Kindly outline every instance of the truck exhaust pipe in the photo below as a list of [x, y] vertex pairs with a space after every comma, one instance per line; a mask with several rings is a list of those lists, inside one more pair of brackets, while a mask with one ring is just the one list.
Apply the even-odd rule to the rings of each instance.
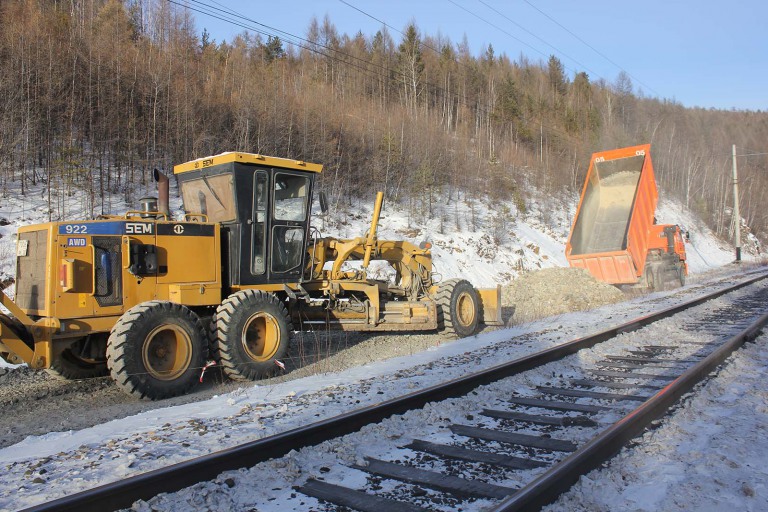
[[158, 197], [158, 211], [161, 213], [166, 215], [167, 219], [170, 219], [169, 200], [169, 178], [155, 168], [153, 171], [153, 178], [157, 183]]

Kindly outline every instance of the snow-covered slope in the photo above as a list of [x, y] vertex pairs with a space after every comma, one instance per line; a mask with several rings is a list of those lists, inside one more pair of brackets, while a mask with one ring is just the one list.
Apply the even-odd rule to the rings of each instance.
[[[417, 243], [424, 240], [432, 241], [434, 269], [444, 278], [464, 277], [477, 286], [491, 286], [507, 283], [523, 272], [544, 268], [568, 265], [565, 255], [565, 247], [570, 227], [570, 219], [565, 207], [554, 201], [548, 205], [542, 205], [525, 215], [516, 214], [513, 203], [502, 204], [479, 201], [471, 207], [466, 203], [447, 204], [444, 211], [449, 211], [448, 219], [430, 218], [410, 214], [404, 206], [386, 202], [379, 227], [378, 235], [380, 239], [404, 239]], [[690, 233], [690, 242], [686, 245], [690, 272], [698, 273], [730, 263], [734, 258], [734, 250], [717, 237], [701, 220], [674, 201], [665, 201], [660, 204], [657, 216], [660, 223], [680, 224]], [[373, 207], [373, 197], [369, 203], [362, 201], [355, 205], [355, 214], [347, 215], [338, 211], [325, 226], [324, 234], [343, 237], [362, 236], [368, 228]], [[500, 210], [511, 212], [501, 234], [496, 212]], [[742, 257], [746, 260], [754, 259], [755, 255], [745, 253]]]
[[[551, 198], [546, 205], [541, 198], [522, 216], [512, 202], [469, 201], [463, 198], [435, 202], [431, 212], [414, 209], [389, 201], [385, 202], [378, 233], [379, 239], [404, 239], [416, 243], [426, 240], [432, 242], [434, 269], [444, 278], [463, 276], [478, 286], [505, 284], [522, 272], [556, 266], [567, 266], [564, 248], [577, 198], [567, 205]], [[18, 188], [8, 190], [0, 202], [0, 281], [15, 274], [15, 236], [18, 226], [61, 220], [86, 219], [101, 213], [120, 214], [131, 209], [137, 209], [139, 197], [155, 194], [153, 183], [149, 182], [145, 186], [136, 188], [131, 195], [134, 199], [129, 205], [122, 194], [108, 194], [91, 206], [88, 195], [83, 190], [57, 196], [48, 203], [48, 194], [43, 184], [29, 185], [23, 196]], [[682, 225], [690, 234], [690, 242], [687, 246], [690, 270], [695, 273], [723, 265], [733, 260], [733, 250], [715, 236], [703, 222], [676, 202], [668, 200], [660, 203], [657, 216], [660, 222]], [[318, 215], [313, 222], [326, 235], [349, 238], [363, 235], [368, 230], [373, 207], [373, 197], [359, 199], [355, 204], [332, 212], [322, 218]], [[171, 210], [178, 216], [182, 213], [181, 202], [175, 187], [175, 180], [171, 180]], [[320, 213], [316, 204], [315, 213]]]
[[[696, 273], [702, 272], [708, 269], [719, 267], [735, 260], [735, 252], [732, 246], [721, 240], [709, 229], [703, 221], [674, 201], [668, 200], [662, 200], [657, 207], [657, 219], [660, 224], [676, 224], [689, 234], [689, 240], [686, 246], [686, 254], [690, 272]], [[751, 259], [750, 255], [746, 255], [746, 259]]]

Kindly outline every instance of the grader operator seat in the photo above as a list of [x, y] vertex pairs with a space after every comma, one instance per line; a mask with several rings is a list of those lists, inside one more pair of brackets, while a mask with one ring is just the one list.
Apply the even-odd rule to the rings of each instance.
[[301, 281], [307, 253], [310, 207], [315, 176], [321, 169], [321, 165], [243, 153], [225, 153], [178, 166], [173, 170], [179, 178], [184, 208], [188, 216], [203, 215], [208, 221], [221, 223], [225, 287], [248, 285], [289, 283]]

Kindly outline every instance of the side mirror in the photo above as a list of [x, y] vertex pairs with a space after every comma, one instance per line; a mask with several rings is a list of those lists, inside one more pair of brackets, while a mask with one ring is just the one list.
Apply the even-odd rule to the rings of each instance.
[[320, 191], [319, 194], [319, 202], [322, 213], [325, 214], [328, 212], [328, 203], [326, 195], [324, 191]]

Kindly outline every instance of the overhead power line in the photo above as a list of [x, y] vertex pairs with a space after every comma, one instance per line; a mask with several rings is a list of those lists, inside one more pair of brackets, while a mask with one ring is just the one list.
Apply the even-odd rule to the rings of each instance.
[[580, 37], [575, 33], [566, 27], [551, 16], [537, 7], [528, 0], [522, 0], [527, 4], [575, 38], [590, 49], [620, 70], [624, 72], [637, 83], [641, 85], [660, 98], [661, 96], [658, 92], [648, 85], [646, 84], [630, 73], [619, 64], [614, 61]]
[[[170, 3], [211, 17], [268, 37], [280, 37], [288, 43], [324, 57], [350, 65], [366, 72], [370, 72], [367, 67], [359, 66], [332, 56], [332, 55], [319, 50], [322, 49], [364, 64], [379, 68], [388, 72], [400, 73], [391, 68], [371, 63], [368, 59], [363, 59], [337, 49], [270, 26], [252, 19], [213, 0], [209, 0], [222, 8], [218, 8], [200, 0], [188, 0], [198, 7], [193, 7], [175, 0], [166, 0]], [[254, 24], [264, 29], [258, 29], [242, 21]]]
[[[405, 78], [409, 78], [405, 74], [393, 68], [376, 64], [366, 59], [362, 59], [326, 45], [308, 40], [296, 35], [253, 20], [244, 15], [226, 7], [218, 8], [199, 0], [188, 0], [197, 6], [195, 7], [173, 0], [166, 0], [170, 3], [190, 10], [234, 25], [265, 36], [272, 37], [282, 34], [285, 41], [298, 47], [340, 63], [354, 67], [370, 77], [383, 78], [389, 79], [392, 74]], [[441, 92], [454, 99], [459, 103], [470, 108], [474, 108], [489, 115], [489, 111], [478, 104], [471, 105], [458, 94], [447, 91], [442, 87], [424, 80], [424, 87], [435, 92]], [[357, 61], [365, 65], [359, 65], [322, 51], [317, 48], [325, 49], [336, 55], [345, 57], [354, 61]], [[387, 73], [381, 73], [371, 70], [368, 66], [382, 70]], [[242, 21], [255, 24], [265, 29], [258, 29]]]
[[551, 48], [556, 52], [569, 59], [594, 76], [600, 77], [600, 75], [587, 67], [587, 66], [575, 59], [545, 40], [515, 21], [484, 1], [482, 0], [477, 0], [482, 4], [495, 13], [502, 17], [522, 30]]
[[515, 40], [539, 54], [545, 57], [548, 55], [545, 53], [502, 28], [494, 24], [452, 0], [448, 0], [448, 2], [483, 22], [505, 34], [511, 38]]

